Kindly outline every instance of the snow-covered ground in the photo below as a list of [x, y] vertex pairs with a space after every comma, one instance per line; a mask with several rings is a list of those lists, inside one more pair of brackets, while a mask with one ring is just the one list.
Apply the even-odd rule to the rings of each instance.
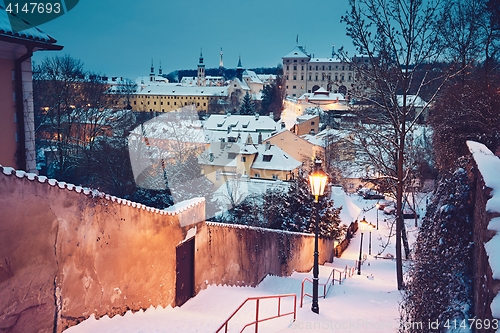
[[[98, 333], [111, 332], [131, 333], [176, 332], [215, 332], [220, 326], [247, 297], [293, 293], [297, 295], [297, 318], [294, 322], [292, 315], [264, 322], [259, 324], [259, 332], [377, 332], [384, 333], [397, 332], [399, 325], [399, 304], [401, 297], [396, 285], [395, 261], [391, 259], [374, 258], [384, 248], [381, 257], [390, 254], [394, 255], [394, 239], [385, 247], [390, 227], [384, 220], [388, 216], [379, 211], [379, 229], [371, 232], [372, 256], [368, 255], [370, 240], [370, 232], [364, 232], [363, 243], [363, 253], [368, 256], [361, 268], [361, 275], [354, 274], [340, 285], [336, 284], [331, 287], [325, 299], [319, 298], [319, 315], [311, 312], [311, 298], [304, 298], [304, 306], [300, 308], [301, 283], [305, 277], [312, 278], [312, 272], [304, 273], [294, 273], [289, 277], [268, 276], [255, 288], [247, 287], [210, 286], [180, 307], [154, 308], [111, 318], [105, 317], [98, 320], [92, 317], [77, 325], [66, 330], [66, 333], [94, 332]], [[346, 266], [353, 266], [359, 255], [361, 235], [358, 231], [347, 250], [333, 262], [320, 266], [320, 283], [325, 283], [333, 267], [343, 270]], [[357, 211], [359, 219], [365, 218], [376, 225], [377, 211], [373, 208], [377, 200], [364, 200], [356, 195], [343, 197], [334, 193], [339, 201], [350, 206], [349, 213], [342, 216], [350, 220]], [[248, 323], [255, 319], [255, 301], [247, 303], [238, 314], [230, 321], [229, 332], [238, 332]], [[263, 300], [260, 304], [260, 317], [276, 315], [277, 300]], [[293, 302], [290, 298], [282, 301], [281, 312], [289, 312], [293, 307]], [[306, 292], [312, 294], [312, 285], [306, 282]], [[244, 332], [254, 332], [254, 327], [250, 326]], [[407, 225], [411, 226], [413, 221], [407, 220]], [[410, 226], [410, 232], [415, 232]], [[343, 221], [347, 224], [352, 221]]]

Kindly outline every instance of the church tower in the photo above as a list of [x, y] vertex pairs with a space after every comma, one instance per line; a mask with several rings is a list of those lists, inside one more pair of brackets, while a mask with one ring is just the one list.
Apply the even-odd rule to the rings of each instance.
[[162, 76], [162, 71], [161, 62], [160, 60], [159, 69], [159, 76]]
[[202, 52], [200, 49], [200, 54], [198, 66], [197, 83], [198, 86], [204, 86], [206, 85], [205, 72], [205, 66], [203, 63], [203, 57]]
[[236, 70], [236, 76], [241, 82], [243, 79], [242, 77], [243, 73], [243, 68], [241, 62], [241, 56], [240, 54], [238, 64]]
[[154, 67], [153, 62], [153, 58], [151, 62], [150, 78], [150, 82], [153, 82], [155, 80]]

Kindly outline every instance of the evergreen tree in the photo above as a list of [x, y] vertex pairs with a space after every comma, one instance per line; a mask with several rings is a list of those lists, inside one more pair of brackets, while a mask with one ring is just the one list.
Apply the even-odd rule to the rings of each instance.
[[243, 98], [239, 113], [239, 114], [244, 115], [254, 115], [255, 113], [255, 106], [249, 93], [247, 91], [245, 95]]

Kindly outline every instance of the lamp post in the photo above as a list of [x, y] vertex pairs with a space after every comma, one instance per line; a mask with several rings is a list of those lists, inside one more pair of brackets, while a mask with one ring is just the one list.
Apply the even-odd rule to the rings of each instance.
[[361, 275], [361, 269], [362, 251], [362, 246], [364, 231], [366, 225], [367, 227], [368, 223], [365, 218], [364, 216], [363, 219], [364, 220], [359, 221], [358, 224], [359, 228], [361, 232], [360, 250], [359, 255], [358, 266], [358, 270], [357, 274], [360, 275]]
[[376, 208], [377, 212], [376, 214], [377, 216], [376, 229], [379, 230], [379, 222], [378, 224], [379, 219], [378, 214], [379, 214], [378, 212], [380, 208], [380, 205], [378, 201], [376, 204]]
[[323, 195], [324, 191], [328, 178], [326, 174], [322, 169], [321, 164], [321, 160], [317, 159], [315, 162], [315, 167], [313, 172], [309, 176], [309, 180], [312, 194], [314, 198], [316, 214], [315, 221], [315, 233], [314, 256], [313, 279], [313, 298], [311, 310], [319, 315], [318, 293], [319, 277], [319, 265], [318, 260], [319, 252], [318, 248], [319, 218], [319, 196]]
[[369, 255], [371, 255], [371, 237], [372, 229], [376, 228], [375, 227], [375, 225], [374, 225], [370, 222], [368, 226], [370, 231], [369, 232]]

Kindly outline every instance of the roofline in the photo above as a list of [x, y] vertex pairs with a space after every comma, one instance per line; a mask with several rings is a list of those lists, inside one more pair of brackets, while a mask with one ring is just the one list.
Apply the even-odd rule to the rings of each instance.
[[53, 42], [49, 41], [45, 42], [41, 40], [39, 41], [29, 38], [24, 38], [20, 36], [16, 36], [14, 35], [10, 36], [5, 34], [0, 34], [0, 41], [4, 41], [9, 43], [20, 44], [27, 46], [25, 47], [41, 50], [50, 50], [57, 51], [62, 50], [64, 46], [59, 45], [55, 44], [56, 40], [52, 38]]

